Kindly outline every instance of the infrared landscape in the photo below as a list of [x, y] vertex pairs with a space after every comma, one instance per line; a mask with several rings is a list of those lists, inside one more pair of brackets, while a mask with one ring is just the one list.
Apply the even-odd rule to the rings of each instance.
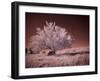
[[65, 67], [74, 66], [84, 66], [89, 65], [90, 57], [89, 40], [89, 16], [87, 15], [81, 15], [63, 14], [58, 14], [34, 13], [28, 13], [27, 11], [26, 16], [26, 28], [25, 33], [26, 31], [25, 38], [25, 67], [28, 68], [33, 68], [50, 67], [58, 67], [67, 66]]

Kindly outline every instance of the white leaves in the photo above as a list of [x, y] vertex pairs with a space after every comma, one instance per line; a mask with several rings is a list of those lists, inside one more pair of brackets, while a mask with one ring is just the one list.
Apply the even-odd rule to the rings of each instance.
[[53, 22], [47, 22], [46, 20], [46, 25], [44, 25], [43, 29], [37, 28], [36, 31], [36, 35], [34, 35], [32, 36], [30, 41], [30, 45], [34, 52], [35, 51], [40, 51], [42, 49], [48, 48], [53, 50], [64, 49], [64, 48], [71, 47], [72, 43], [72, 39], [73, 40], [71, 35], [69, 35], [69, 34], [66, 30], [66, 29], [61, 27], [55, 24], [57, 23]]

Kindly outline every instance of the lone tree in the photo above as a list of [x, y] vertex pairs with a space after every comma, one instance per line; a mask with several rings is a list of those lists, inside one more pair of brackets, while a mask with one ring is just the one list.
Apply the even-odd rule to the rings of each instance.
[[55, 24], [57, 23], [53, 22], [47, 22], [46, 20], [46, 25], [44, 25], [43, 29], [39, 28], [36, 29], [36, 35], [33, 35], [30, 40], [29, 43], [30, 49], [31, 47], [34, 52], [38, 52], [42, 50], [43, 49], [50, 49], [55, 52], [57, 50], [66, 48], [70, 48], [72, 45], [73, 39], [71, 35], [66, 31], [66, 29], [61, 27]]

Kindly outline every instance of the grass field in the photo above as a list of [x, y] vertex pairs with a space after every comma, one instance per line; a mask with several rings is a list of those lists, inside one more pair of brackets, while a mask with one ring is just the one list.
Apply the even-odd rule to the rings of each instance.
[[25, 63], [26, 67], [26, 68], [30, 68], [45, 67], [51, 67], [66, 66], [76, 66], [89, 65], [89, 48], [85, 47], [83, 48], [74, 48], [68, 49], [58, 50], [55, 55], [50, 55], [50, 56], [42, 54], [26, 54], [26, 60], [25, 58], [26, 62], [25, 61], [26, 65]]

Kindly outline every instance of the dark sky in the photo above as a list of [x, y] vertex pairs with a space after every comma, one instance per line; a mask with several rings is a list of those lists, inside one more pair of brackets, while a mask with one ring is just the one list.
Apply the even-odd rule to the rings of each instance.
[[43, 27], [45, 23], [45, 21], [52, 22], [56, 22], [56, 24], [64, 28], [66, 28], [67, 31], [74, 36], [75, 40], [72, 46], [73, 47], [80, 47], [89, 46], [89, 16], [87, 15], [88, 16], [84, 15], [69, 15], [65, 14], [67, 15], [61, 14], [63, 15], [59, 14], [52, 14], [36, 13], [26, 13], [26, 17], [25, 15], [26, 19], [26, 46], [27, 44], [29, 39], [34, 33], [35, 35], [36, 29], [36, 27], [44, 28]]

